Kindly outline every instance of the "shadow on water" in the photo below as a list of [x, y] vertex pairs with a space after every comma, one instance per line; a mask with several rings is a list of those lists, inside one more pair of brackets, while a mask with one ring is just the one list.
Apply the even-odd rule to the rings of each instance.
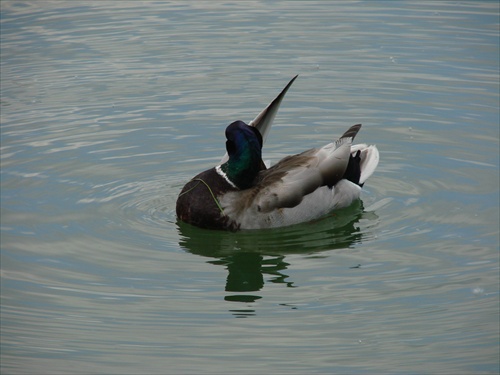
[[[263, 288], [266, 280], [272, 283], [284, 284], [288, 287], [294, 287], [294, 283], [285, 272], [290, 264], [285, 261], [286, 256], [292, 254], [313, 254], [331, 250], [351, 248], [354, 244], [362, 242], [364, 233], [358, 224], [361, 219], [377, 220], [376, 213], [363, 211], [362, 201], [358, 201], [349, 208], [337, 211], [320, 220], [289, 227], [266, 230], [258, 230], [234, 232], [216, 231], [201, 229], [182, 222], [177, 223], [180, 239], [179, 245], [188, 252], [213, 259], [207, 263], [225, 266], [228, 272], [225, 285], [226, 301], [241, 302], [247, 303], [254, 302], [262, 297], [255, 293]], [[246, 311], [251, 315], [252, 311]]]

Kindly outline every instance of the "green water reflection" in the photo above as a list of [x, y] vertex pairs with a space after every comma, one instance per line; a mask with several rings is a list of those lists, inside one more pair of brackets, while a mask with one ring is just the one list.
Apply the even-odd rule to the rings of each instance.
[[262, 230], [233, 232], [213, 231], [197, 228], [181, 222], [177, 223], [180, 239], [179, 245], [188, 252], [205, 257], [212, 258], [208, 263], [224, 266], [228, 273], [225, 284], [226, 295], [224, 300], [247, 303], [263, 298], [257, 292], [263, 289], [266, 281], [272, 283], [282, 284], [288, 287], [294, 287], [294, 281], [290, 279], [286, 272], [289, 265], [285, 260], [287, 254], [311, 254], [338, 249], [347, 249], [363, 241], [363, 236], [368, 233], [360, 228], [360, 220], [376, 221], [378, 217], [374, 212], [364, 212], [362, 202], [360, 201], [346, 209], [337, 211], [320, 220], [289, 227], [272, 230]]

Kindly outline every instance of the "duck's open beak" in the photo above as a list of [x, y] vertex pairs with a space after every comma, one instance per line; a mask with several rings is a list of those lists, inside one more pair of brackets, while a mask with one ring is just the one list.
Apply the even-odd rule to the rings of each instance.
[[[270, 130], [272, 124], [277, 113], [281, 103], [285, 95], [292, 84], [299, 75], [295, 75], [277, 97], [263, 110], [257, 115], [255, 119], [251, 121], [248, 125], [256, 127], [260, 132], [263, 138], [264, 143]], [[220, 163], [223, 163], [228, 160], [227, 152]]]

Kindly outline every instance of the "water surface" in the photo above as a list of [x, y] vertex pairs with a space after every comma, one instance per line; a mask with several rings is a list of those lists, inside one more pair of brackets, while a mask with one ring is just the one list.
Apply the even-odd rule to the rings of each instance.
[[[499, 137], [498, 2], [430, 2], [422, 6], [411, 2], [223, 2], [1, 1], [1, 371], [6, 374], [127, 373], [311, 373], [420, 373], [489, 374], [499, 372]], [[296, 74], [300, 74], [283, 103], [265, 147], [264, 157], [273, 161], [334, 139], [352, 124], [364, 123], [357, 141], [377, 144], [382, 156], [379, 168], [365, 186], [361, 202], [319, 221], [271, 231], [229, 233], [201, 230], [175, 221], [175, 199], [186, 180], [217, 163], [224, 153], [224, 127], [235, 119], [250, 121]]]

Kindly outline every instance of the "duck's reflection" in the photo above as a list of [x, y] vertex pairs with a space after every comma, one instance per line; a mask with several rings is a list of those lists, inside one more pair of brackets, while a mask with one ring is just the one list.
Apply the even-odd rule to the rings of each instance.
[[264, 285], [264, 280], [262, 272], [262, 263], [264, 258], [261, 255], [252, 253], [239, 253], [227, 258], [227, 267], [228, 273], [225, 290], [228, 292], [251, 292], [260, 290]]
[[[284, 259], [287, 254], [308, 254], [335, 249], [348, 248], [361, 241], [364, 233], [359, 227], [359, 221], [364, 218], [370, 218], [377, 217], [372, 213], [367, 214], [363, 212], [362, 202], [360, 202], [347, 209], [335, 213], [324, 219], [291, 227], [268, 230], [244, 231], [234, 233], [230, 232], [204, 230], [179, 222], [178, 227], [180, 234], [180, 246], [191, 253], [211, 258], [208, 263], [225, 266], [228, 272], [225, 287], [227, 301], [242, 302], [248, 304], [262, 298], [257, 292], [261, 290], [266, 282], [282, 284], [288, 287], [294, 287], [294, 283], [285, 272], [289, 265]], [[231, 310], [237, 315], [254, 315], [254, 310]]]

